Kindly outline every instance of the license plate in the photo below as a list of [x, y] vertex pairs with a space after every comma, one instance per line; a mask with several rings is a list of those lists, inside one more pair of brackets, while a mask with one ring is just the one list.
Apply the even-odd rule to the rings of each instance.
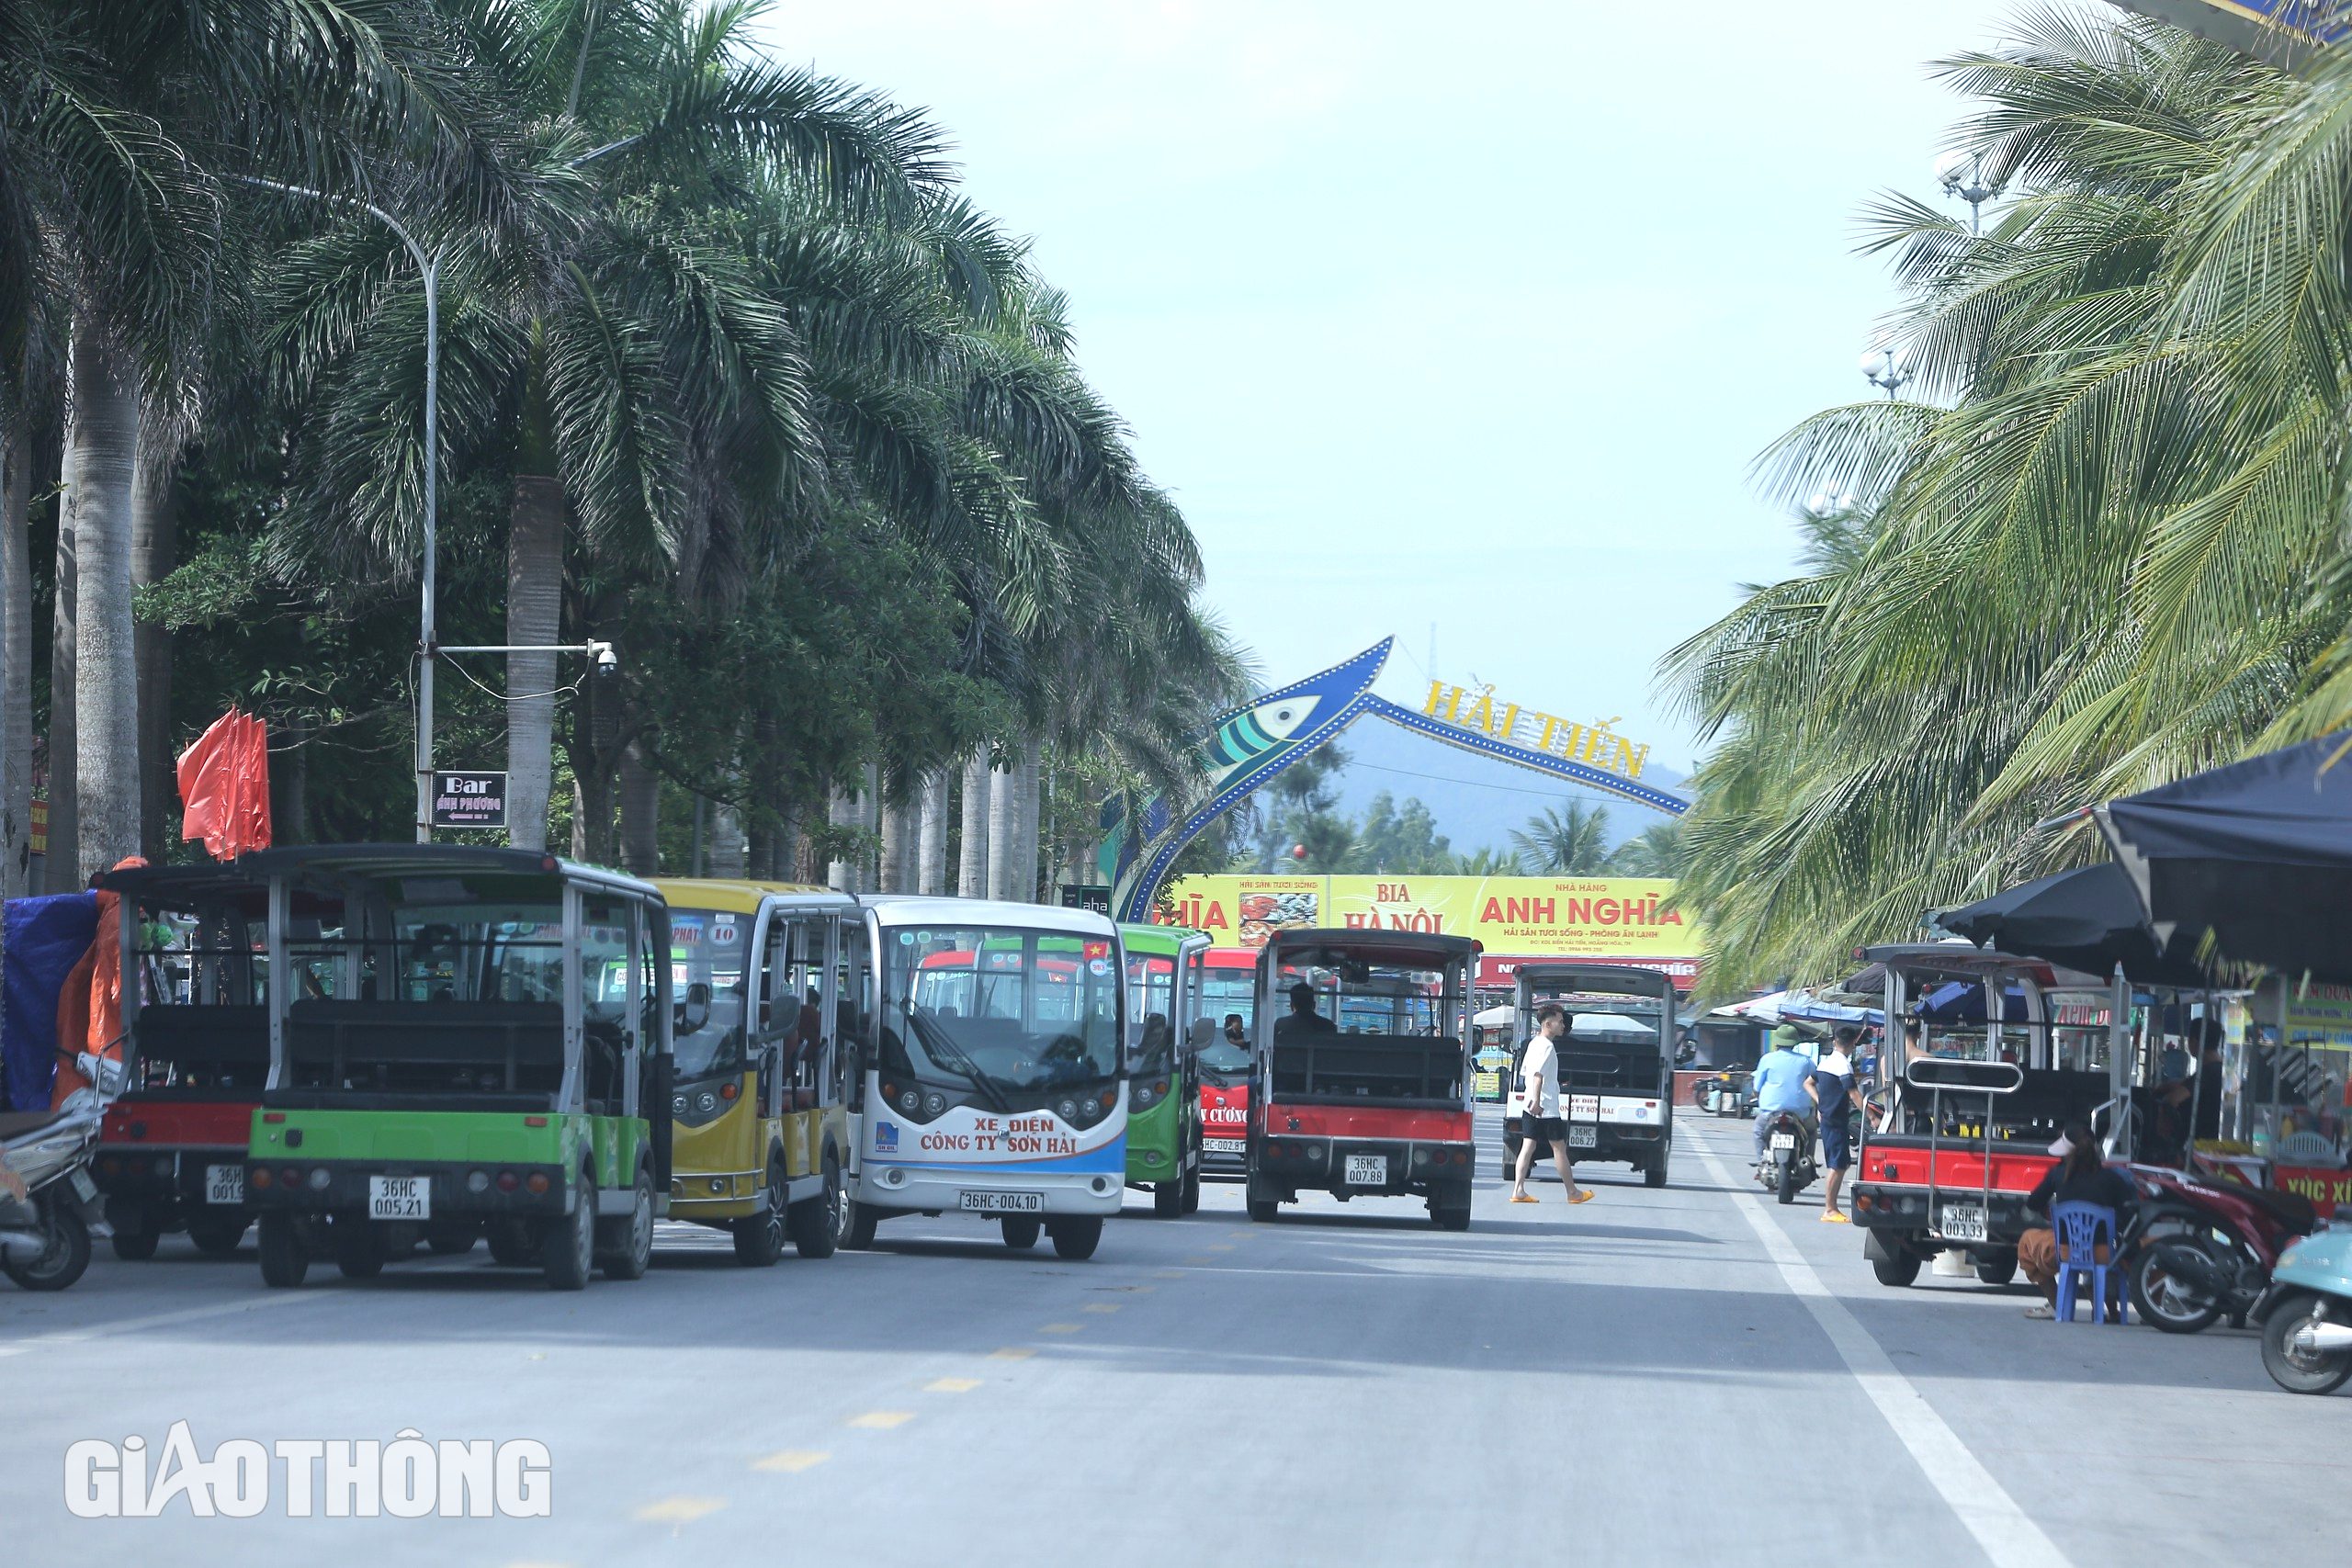
[[963, 1211], [988, 1213], [1023, 1213], [1042, 1212], [1042, 1194], [1035, 1192], [964, 1191], [960, 1195], [960, 1206]]
[[1202, 1145], [1207, 1153], [1240, 1155], [1246, 1152], [1246, 1139], [1204, 1138]]
[[1566, 1128], [1567, 1135], [1566, 1142], [1568, 1146], [1588, 1148], [1597, 1146], [1597, 1127], [1588, 1124], [1569, 1123]]
[[216, 1165], [206, 1167], [205, 1199], [208, 1204], [241, 1205], [244, 1201], [243, 1169], [241, 1165]]
[[1770, 1147], [1776, 1151], [1792, 1151], [1795, 1147], [1795, 1136], [1790, 1133], [1773, 1134], [1770, 1139]]
[[1388, 1163], [1385, 1156], [1375, 1154], [1351, 1154], [1346, 1156], [1345, 1183], [1351, 1186], [1386, 1185], [1388, 1180]]
[[1985, 1210], [1981, 1205], [1947, 1203], [1941, 1210], [1939, 1230], [1949, 1239], [1963, 1241], [1982, 1241], [1986, 1239], [1987, 1233]]
[[369, 1216], [371, 1220], [410, 1221], [430, 1219], [430, 1178], [419, 1176], [401, 1177], [370, 1176], [369, 1180]]

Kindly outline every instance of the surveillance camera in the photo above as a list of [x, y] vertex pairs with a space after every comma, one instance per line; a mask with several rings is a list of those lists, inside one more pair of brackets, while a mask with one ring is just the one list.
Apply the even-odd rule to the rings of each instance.
[[601, 643], [594, 646], [596, 672], [601, 676], [611, 676], [617, 672], [617, 657], [613, 646], [609, 643]]

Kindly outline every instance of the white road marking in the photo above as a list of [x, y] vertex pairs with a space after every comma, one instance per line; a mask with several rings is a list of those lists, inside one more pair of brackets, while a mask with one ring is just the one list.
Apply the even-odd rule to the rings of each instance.
[[1689, 1143], [1747, 1221], [1792, 1292], [1803, 1302], [1847, 1366], [1928, 1481], [1997, 1568], [2071, 1568], [2071, 1562], [2029, 1517], [1904, 1375], [1771, 1219], [1755, 1195], [1745, 1191], [1713, 1150], [1693, 1138]]
[[[334, 1288], [257, 1290], [254, 1294], [210, 1305], [187, 1308], [140, 1317], [98, 1322], [71, 1330], [53, 1332], [0, 1345], [0, 1359], [86, 1342], [94, 1339], [186, 1323], [309, 1303], [317, 1303], [337, 1299], [346, 1292]], [[457, 1272], [469, 1266], [467, 1258], [401, 1269], [402, 1275]]]

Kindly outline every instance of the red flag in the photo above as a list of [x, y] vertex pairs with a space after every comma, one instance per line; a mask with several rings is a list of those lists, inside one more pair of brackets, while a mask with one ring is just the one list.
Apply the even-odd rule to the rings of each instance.
[[199, 737], [177, 761], [177, 784], [185, 804], [183, 839], [202, 840], [214, 858], [229, 862], [246, 850], [267, 848], [272, 839], [266, 728], [258, 719], [232, 708]]

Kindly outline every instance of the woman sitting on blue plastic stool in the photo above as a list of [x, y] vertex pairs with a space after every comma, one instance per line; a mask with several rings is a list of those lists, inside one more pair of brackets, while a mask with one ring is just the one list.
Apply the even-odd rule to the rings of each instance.
[[[2136, 1205], [2136, 1190], [2126, 1177], [2106, 1166], [2096, 1136], [2085, 1123], [2070, 1122], [2050, 1150], [2061, 1159], [2042, 1179], [2027, 1201], [2028, 1210], [2046, 1215], [2055, 1202], [2083, 1202], [2114, 1210], [2118, 1235], [2122, 1234]], [[2046, 1300], [2026, 1310], [2029, 1318], [2053, 1318], [2058, 1269], [2058, 1246], [2052, 1228], [2029, 1228], [2018, 1239], [2018, 1264], [2030, 1281], [2041, 1289]], [[2103, 1308], [2120, 1314], [2121, 1270], [2118, 1270], [2112, 1280], [2118, 1298], [2113, 1303], [2095, 1303], [2095, 1314]], [[2098, 1262], [2109, 1262], [2106, 1247], [2100, 1247]]]

